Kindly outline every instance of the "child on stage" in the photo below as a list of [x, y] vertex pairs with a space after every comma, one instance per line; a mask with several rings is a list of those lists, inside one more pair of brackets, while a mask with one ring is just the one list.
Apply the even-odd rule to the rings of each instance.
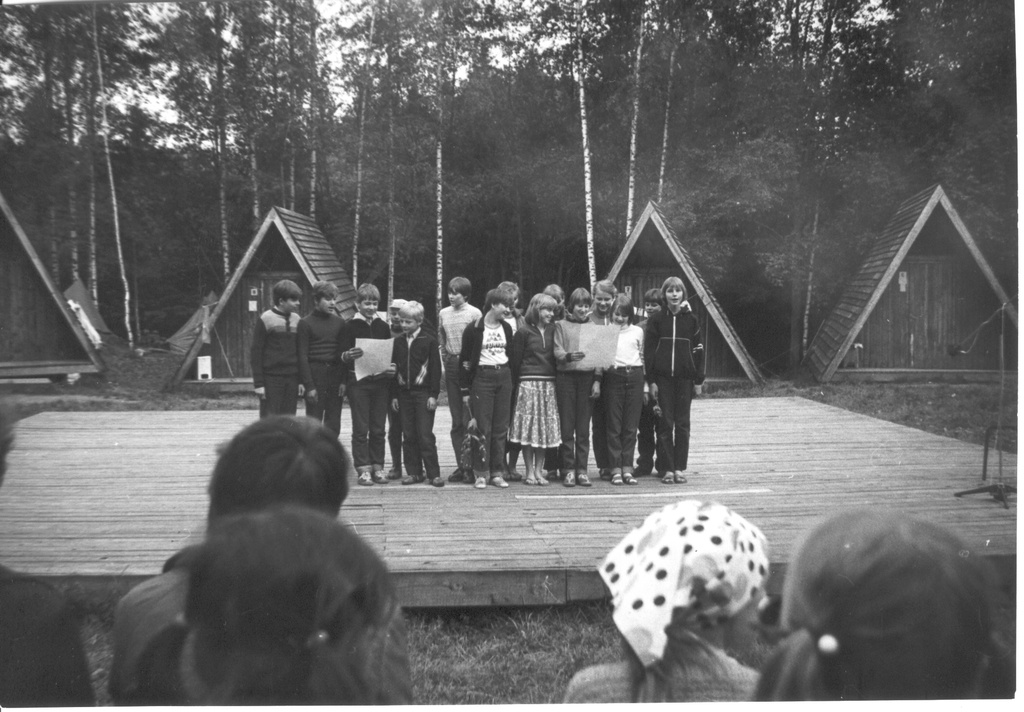
[[440, 475], [436, 442], [433, 430], [437, 399], [440, 391], [441, 365], [436, 339], [422, 329], [424, 310], [420, 302], [410, 301], [401, 308], [398, 314], [403, 334], [396, 338], [393, 357], [397, 373], [391, 385], [392, 410], [401, 416], [406, 473], [401, 482], [406, 485], [427, 481], [435, 487], [444, 487], [444, 481]]
[[518, 384], [517, 399], [509, 433], [509, 440], [522, 446], [526, 472], [525, 485], [549, 485], [543, 470], [545, 450], [560, 444], [560, 434], [557, 404], [555, 397], [554, 383], [556, 368], [554, 354], [554, 311], [557, 305], [556, 300], [546, 294], [537, 294], [532, 298], [525, 317], [525, 323], [516, 333], [513, 339], [512, 365], [513, 379]]
[[[389, 401], [389, 384], [395, 373], [394, 366], [384, 373], [368, 376], [356, 381], [354, 366], [350, 372], [348, 392], [352, 421], [352, 455], [358, 476], [357, 481], [359, 485], [387, 484], [388, 480], [384, 473], [386, 420]], [[363, 355], [363, 351], [355, 346], [356, 339], [391, 339], [390, 325], [376, 315], [380, 297], [378, 289], [372, 284], [366, 283], [357, 288], [357, 312], [348, 323], [347, 338], [342, 358], [349, 365]]]
[[694, 389], [705, 381], [704, 350], [698, 321], [686, 300], [685, 286], [679, 277], [668, 277], [662, 287], [663, 310], [648, 321], [645, 338], [644, 359], [651, 398], [660, 406], [662, 414], [658, 422], [659, 441], [663, 443], [671, 471], [659, 473], [664, 484], [685, 484], [690, 436], [690, 413]]
[[[471, 283], [466, 277], [456, 276], [449, 282], [448, 291], [449, 306], [442, 309], [439, 315], [438, 341], [440, 354], [444, 369], [444, 381], [452, 420], [451, 439], [453, 450], [458, 461], [466, 434], [466, 430], [470, 417], [468, 409], [463, 406], [459, 383], [459, 356], [462, 344], [462, 335], [467, 325], [481, 318], [482, 314], [479, 309], [468, 303], [471, 292]], [[460, 466], [447, 479], [451, 482], [472, 482], [473, 476], [471, 471], [464, 471]]]
[[590, 441], [589, 435], [592, 403], [594, 399], [600, 396], [600, 383], [593, 370], [582, 371], [570, 369], [567, 364], [584, 359], [583, 352], [567, 352], [568, 338], [565, 332], [565, 323], [580, 324], [587, 323], [592, 302], [589, 291], [581, 287], [571, 293], [568, 303], [568, 314], [565, 320], [557, 323], [554, 336], [554, 351], [556, 362], [556, 375], [555, 388], [561, 435], [560, 455], [563, 485], [567, 487], [579, 486], [590, 487], [592, 483], [587, 472]]
[[630, 297], [623, 294], [616, 297], [612, 309], [613, 322], [620, 326], [615, 359], [613, 367], [605, 371], [603, 393], [606, 405], [609, 458], [613, 485], [634, 485], [638, 482], [633, 476], [633, 459], [636, 443], [638, 423], [642, 406], [644, 386], [643, 363], [644, 331], [635, 325], [635, 311]]
[[513, 294], [501, 289], [492, 289], [487, 293], [484, 316], [467, 326], [462, 338], [462, 348], [460, 354], [460, 386], [464, 404], [468, 407], [480, 433], [480, 445], [476, 450], [474, 467], [476, 488], [485, 489], [489, 481], [492, 486], [507, 488], [508, 484], [503, 477], [505, 448], [510, 416], [512, 380], [509, 364], [513, 338], [512, 329], [505, 319], [513, 304]]
[[302, 294], [301, 290], [295, 282], [286, 279], [278, 282], [272, 287], [273, 307], [262, 314], [255, 324], [251, 349], [251, 367], [255, 392], [260, 401], [260, 419], [274, 414], [293, 415], [297, 412], [297, 400], [300, 393], [297, 334], [299, 320], [298, 311]]
[[[606, 400], [600, 393], [592, 402], [592, 442], [596, 467], [602, 480], [611, 480], [607, 435]], [[617, 296], [617, 289], [611, 280], [602, 280], [594, 284], [593, 299], [593, 308], [589, 318], [590, 322], [597, 325], [612, 325], [612, 304]], [[603, 372], [599, 368], [595, 376], [599, 382], [602, 380]]]
[[299, 321], [297, 330], [300, 378], [305, 388], [306, 415], [322, 423], [337, 436], [340, 432], [340, 421], [344, 390], [345, 367], [340, 356], [346, 326], [344, 320], [335, 314], [334, 305], [338, 295], [338, 288], [332, 282], [318, 281], [313, 286], [314, 310]]

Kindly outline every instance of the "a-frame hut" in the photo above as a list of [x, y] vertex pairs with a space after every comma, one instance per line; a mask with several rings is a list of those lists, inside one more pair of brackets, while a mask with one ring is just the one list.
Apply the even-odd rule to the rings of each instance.
[[[808, 350], [806, 363], [817, 381], [844, 380], [885, 381], [902, 380], [976, 380], [992, 378], [1000, 367], [1000, 327], [1005, 322], [1006, 365], [1016, 371], [1017, 311], [940, 185], [935, 185], [908, 199], [901, 205], [870, 248], [861, 267], [819, 329]], [[1005, 315], [998, 314], [1001, 305], [1005, 305]]]
[[346, 318], [355, 312], [356, 293], [351, 281], [325, 237], [313, 219], [280, 207], [274, 207], [270, 211], [232, 275], [208, 321], [208, 343], [204, 343], [203, 330], [199, 330], [179, 367], [168, 384], [169, 389], [177, 387], [190, 372], [199, 355], [209, 355], [212, 379], [240, 379], [251, 376], [249, 356], [254, 325], [260, 314], [273, 305], [272, 286], [281, 279], [292, 279], [304, 290], [300, 314], [308, 313], [313, 307], [311, 288], [315, 281], [329, 281], [337, 285], [340, 293], [338, 304]]
[[76, 302], [82, 310], [92, 327], [105, 340], [114, 334], [103, 319], [90, 293], [80, 278], [76, 277], [73, 283], [63, 293], [66, 300], [70, 300]]
[[657, 205], [651, 200], [641, 214], [609, 273], [608, 278], [617, 284], [618, 290], [630, 293], [635, 303], [641, 306], [643, 293], [650, 288], [659, 288], [668, 276], [680, 276], [685, 283], [692, 307], [700, 322], [705, 342], [706, 375], [708, 380], [749, 380], [755, 383], [763, 382], [763, 376], [665, 216]]
[[53, 377], [76, 373], [96, 373], [104, 370], [104, 364], [84, 332], [39, 258], [4, 197], [0, 193], [0, 209], [4, 217], [0, 221], [0, 340], [0, 378], [25, 377]]

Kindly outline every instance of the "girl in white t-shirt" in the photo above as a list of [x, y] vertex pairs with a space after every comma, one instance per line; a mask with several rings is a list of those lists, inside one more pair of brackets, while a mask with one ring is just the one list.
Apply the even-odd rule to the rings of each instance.
[[634, 485], [638, 482], [633, 475], [633, 461], [644, 388], [643, 348], [644, 344], [644, 331], [635, 324], [636, 319], [634, 307], [629, 296], [620, 293], [612, 304], [612, 321], [620, 327], [614, 366], [604, 372], [602, 389], [606, 400], [607, 439], [613, 485]]

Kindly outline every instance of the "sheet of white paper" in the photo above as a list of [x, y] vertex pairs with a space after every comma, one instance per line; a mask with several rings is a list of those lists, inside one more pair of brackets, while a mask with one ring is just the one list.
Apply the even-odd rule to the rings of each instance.
[[394, 339], [369, 339], [357, 338], [355, 346], [363, 350], [363, 355], [354, 361], [354, 368], [357, 381], [365, 377], [382, 373], [387, 370], [392, 362]]
[[578, 350], [584, 353], [584, 358], [577, 363], [580, 370], [590, 370], [598, 368], [610, 368], [614, 365], [617, 348], [618, 338], [621, 328], [616, 324], [607, 325], [581, 324]]

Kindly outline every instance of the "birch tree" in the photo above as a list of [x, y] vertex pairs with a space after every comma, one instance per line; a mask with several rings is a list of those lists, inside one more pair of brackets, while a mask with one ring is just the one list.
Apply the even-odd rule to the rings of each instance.
[[647, 11], [646, 0], [642, 0], [636, 52], [633, 75], [633, 99], [630, 134], [630, 152], [628, 172], [628, 190], [625, 233], [627, 238], [632, 229], [634, 206], [638, 122], [640, 103], [640, 74], [643, 51], [645, 24]]
[[362, 202], [363, 178], [363, 153], [367, 99], [370, 87], [370, 68], [372, 59], [376, 14], [376, 0], [371, 0], [371, 11], [366, 50], [360, 94], [358, 126], [356, 178], [356, 194], [353, 236], [352, 279], [354, 284], [358, 284], [358, 264]]
[[591, 286], [597, 282], [595, 247], [590, 147], [586, 107], [586, 101], [585, 80], [586, 70], [583, 46], [583, 0], [576, 0], [576, 68], [581, 126], [581, 144], [583, 156], [586, 226], [586, 243], [588, 263], [588, 273]]
[[117, 195], [109, 142], [109, 127], [107, 117], [107, 104], [104, 87], [102, 57], [100, 51], [100, 46], [96, 7], [93, 6], [93, 36], [96, 66], [97, 89], [101, 116], [101, 131], [104, 147], [104, 151], [111, 195], [112, 211], [116, 250], [124, 296], [124, 320], [129, 348], [134, 350], [134, 335], [131, 322], [131, 296], [124, 258], [117, 200]]

